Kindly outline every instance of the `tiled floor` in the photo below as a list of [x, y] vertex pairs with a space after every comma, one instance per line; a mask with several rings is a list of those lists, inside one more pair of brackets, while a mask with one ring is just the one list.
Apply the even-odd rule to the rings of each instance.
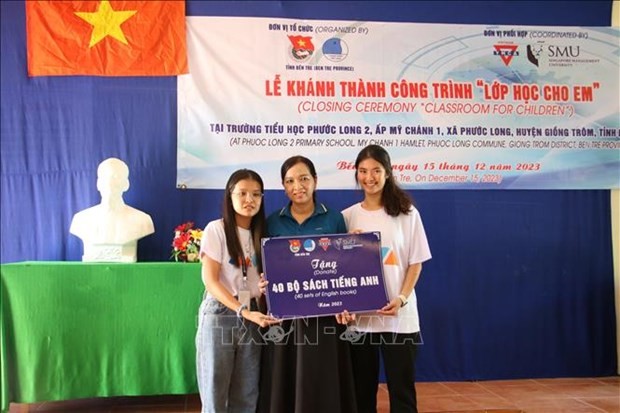
[[[547, 379], [512, 380], [508, 381], [454, 382], [419, 383], [416, 387], [418, 392], [418, 407], [420, 412], [465, 413], [603, 413], [620, 413], [620, 376], [603, 378]], [[123, 397], [29, 404], [11, 404], [10, 413], [42, 412], [87, 413], [180, 413], [184, 412], [195, 413], [200, 412], [200, 403], [197, 395], [181, 395], [179, 396]], [[384, 384], [379, 390], [379, 413], [389, 413], [388, 393]]]

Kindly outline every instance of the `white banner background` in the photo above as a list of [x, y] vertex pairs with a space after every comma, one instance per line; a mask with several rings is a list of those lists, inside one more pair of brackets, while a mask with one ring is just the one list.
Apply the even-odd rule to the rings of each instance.
[[315, 161], [322, 189], [354, 189], [353, 163], [359, 150], [370, 142], [382, 145], [391, 153], [395, 176], [404, 188], [429, 189], [580, 189], [620, 187], [619, 29], [603, 28], [462, 25], [294, 20], [274, 18], [187, 17], [190, 74], [178, 76], [178, 186], [222, 189], [232, 171], [243, 167], [259, 171], [268, 189], [281, 188], [279, 169], [283, 159], [300, 153]]

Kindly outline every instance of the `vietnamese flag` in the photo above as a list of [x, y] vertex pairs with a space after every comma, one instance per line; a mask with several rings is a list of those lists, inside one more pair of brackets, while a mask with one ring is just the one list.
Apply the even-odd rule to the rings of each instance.
[[188, 73], [185, 21], [185, 1], [32, 1], [25, 1], [26, 13], [28, 71], [29, 76], [85, 75], [110, 76], [170, 76]]

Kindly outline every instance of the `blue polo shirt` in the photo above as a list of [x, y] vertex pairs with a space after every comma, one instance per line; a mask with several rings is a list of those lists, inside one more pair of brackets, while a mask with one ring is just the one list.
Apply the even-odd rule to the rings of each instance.
[[347, 231], [343, 216], [340, 211], [330, 210], [322, 203], [315, 203], [314, 213], [301, 224], [294, 219], [290, 211], [291, 203], [290, 203], [278, 211], [273, 212], [267, 219], [267, 232], [270, 237], [303, 235], [330, 234], [346, 233]]

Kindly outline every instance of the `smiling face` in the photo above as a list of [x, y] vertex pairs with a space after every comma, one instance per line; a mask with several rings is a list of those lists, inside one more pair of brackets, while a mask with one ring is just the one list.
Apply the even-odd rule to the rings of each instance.
[[363, 190], [366, 196], [379, 196], [381, 195], [387, 179], [387, 172], [381, 163], [371, 158], [367, 158], [359, 162], [357, 169], [356, 176], [357, 181]]
[[230, 194], [233, 207], [238, 218], [246, 219], [250, 219], [259, 212], [263, 197], [262, 190], [260, 183], [254, 180], [248, 179], [242, 179], [235, 184]]
[[302, 162], [298, 162], [286, 171], [285, 175], [283, 178], [283, 184], [286, 194], [293, 204], [300, 206], [305, 205], [309, 203], [313, 203], [313, 195], [316, 188], [317, 181], [306, 164]]

